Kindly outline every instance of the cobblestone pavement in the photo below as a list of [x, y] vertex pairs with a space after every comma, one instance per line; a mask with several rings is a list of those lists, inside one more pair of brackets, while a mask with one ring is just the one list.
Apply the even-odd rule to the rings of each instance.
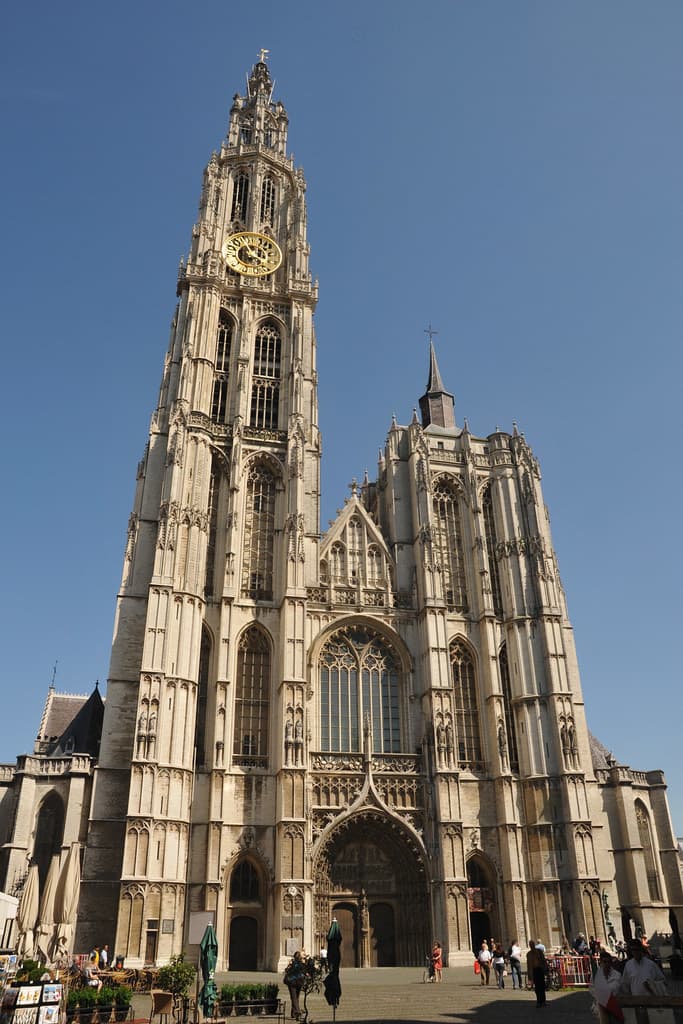
[[[498, 990], [492, 978], [490, 986], [482, 986], [472, 970], [462, 967], [444, 969], [442, 984], [423, 984], [421, 968], [378, 968], [363, 970], [341, 968], [342, 998], [335, 1017], [322, 992], [308, 998], [309, 1021], [313, 1024], [325, 1024], [366, 1021], [381, 1024], [431, 1022], [435, 1024], [526, 1024], [530, 1021], [549, 1020], [554, 1024], [596, 1024], [590, 1009], [592, 998], [586, 989], [548, 991], [546, 1009], [536, 1010], [534, 993], [526, 990], [514, 991], [507, 977], [505, 990]], [[286, 1024], [290, 1024], [288, 995], [280, 975], [267, 972], [231, 972], [216, 974], [217, 986], [247, 982], [277, 982], [286, 1005], [287, 1017]], [[138, 1020], [149, 1019], [151, 1000], [149, 995], [135, 995], [134, 1000], [134, 1017]], [[671, 981], [667, 971], [667, 981], [672, 994], [683, 995], [683, 983]]]
[[[363, 970], [341, 968], [342, 998], [336, 1013], [336, 1021], [342, 1024], [346, 1021], [399, 1022], [442, 1022], [446, 1024], [516, 1024], [550, 1017], [554, 1024], [594, 1024], [595, 1019], [590, 1012], [591, 998], [587, 990], [571, 990], [548, 993], [548, 1002], [545, 1010], [537, 1011], [533, 991], [513, 991], [509, 982], [504, 990], [498, 990], [493, 981], [488, 987], [482, 986], [471, 970], [464, 968], [444, 968], [442, 984], [423, 983], [421, 968], [378, 968]], [[251, 973], [230, 972], [216, 975], [217, 986], [227, 983], [276, 981], [280, 987], [280, 997], [284, 998], [289, 1022], [289, 1000], [280, 976], [265, 972]], [[315, 1024], [331, 1024], [335, 1018], [322, 993], [310, 995], [308, 1000], [309, 1020]], [[149, 1017], [150, 996], [135, 996], [135, 1018]]]

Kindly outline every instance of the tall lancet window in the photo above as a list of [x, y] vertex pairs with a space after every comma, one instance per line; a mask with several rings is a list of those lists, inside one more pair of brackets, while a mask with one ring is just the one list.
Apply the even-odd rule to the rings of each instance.
[[491, 492], [491, 487], [489, 484], [485, 490], [482, 503], [484, 523], [486, 548], [489, 570], [489, 575], [494, 613], [498, 616], [503, 616], [503, 608], [500, 581], [499, 566], [496, 555], [497, 542]]
[[271, 321], [266, 321], [258, 327], [255, 340], [251, 402], [250, 425], [255, 428], [277, 429], [279, 405], [281, 339], [277, 325]]
[[203, 768], [206, 764], [206, 725], [209, 673], [212, 647], [209, 632], [204, 628], [202, 634], [200, 654], [195, 727], [195, 756], [197, 768]]
[[635, 811], [640, 841], [642, 848], [650, 901], [662, 901], [661, 890], [652, 837], [650, 818], [645, 805], [638, 799], [635, 803]]
[[249, 176], [244, 172], [239, 172], [235, 180], [234, 185], [231, 212], [231, 220], [238, 220], [242, 221], [246, 219], [248, 205], [249, 189]]
[[331, 752], [360, 752], [366, 715], [371, 726], [372, 746], [375, 752], [396, 753], [401, 750], [400, 721], [400, 660], [387, 642], [372, 630], [361, 625], [337, 631], [325, 644], [320, 653], [321, 750]]
[[220, 492], [221, 471], [219, 463], [215, 455], [212, 460], [207, 512], [208, 516], [208, 537], [206, 561], [205, 590], [205, 597], [210, 601], [213, 597], [214, 592], [215, 572], [216, 544], [218, 525], [218, 504]]
[[238, 646], [233, 753], [233, 763], [254, 766], [266, 766], [268, 749], [268, 728], [271, 661], [269, 639], [259, 626], [251, 626], [241, 635]]
[[433, 538], [437, 556], [441, 566], [445, 598], [450, 610], [467, 611], [468, 607], [461, 527], [456, 488], [450, 480], [445, 478], [438, 481], [434, 487], [433, 506]]
[[473, 657], [469, 649], [460, 639], [452, 641], [449, 648], [454, 695], [455, 724], [457, 761], [460, 766], [477, 768], [482, 766], [482, 755], [475, 671]]
[[228, 393], [230, 360], [233, 332], [233, 321], [225, 309], [220, 310], [215, 355], [213, 392], [212, 396], [211, 419], [218, 424], [224, 424], [227, 418], [228, 410]]
[[510, 771], [514, 773], [519, 773], [519, 757], [514, 714], [512, 704], [511, 686], [506, 643], [501, 646], [499, 661], [501, 684], [503, 695], [503, 701], [507, 748]]
[[273, 600], [273, 556], [275, 521], [276, 478], [265, 463], [257, 461], [252, 463], [248, 473], [246, 495], [243, 557], [242, 570], [242, 595], [257, 600]]
[[263, 224], [273, 226], [275, 214], [276, 190], [274, 182], [271, 177], [266, 177], [262, 183], [261, 196], [260, 219]]

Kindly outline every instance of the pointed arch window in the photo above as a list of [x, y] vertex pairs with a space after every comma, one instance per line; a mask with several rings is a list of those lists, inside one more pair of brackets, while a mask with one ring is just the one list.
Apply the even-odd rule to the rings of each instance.
[[635, 812], [640, 841], [642, 849], [648, 887], [649, 899], [653, 901], [662, 901], [661, 889], [652, 836], [650, 817], [645, 806], [642, 801], [638, 800], [635, 803]]
[[263, 429], [277, 429], [278, 423], [280, 380], [281, 339], [279, 329], [273, 321], [266, 321], [258, 327], [255, 340], [250, 420], [250, 426]]
[[485, 538], [493, 607], [494, 613], [499, 617], [503, 615], [502, 593], [501, 592], [499, 566], [496, 556], [497, 541], [496, 536], [494, 515], [491, 491], [491, 486], [487, 485], [483, 497], [482, 505], [484, 522]]
[[499, 663], [506, 734], [510, 770], [514, 773], [519, 773], [519, 757], [514, 714], [512, 704], [511, 686], [506, 643], [501, 648], [499, 655]]
[[231, 876], [230, 885], [230, 903], [238, 903], [260, 902], [260, 894], [259, 876], [253, 864], [247, 860], [242, 860], [235, 868]]
[[268, 466], [258, 461], [251, 465], [247, 479], [245, 513], [244, 541], [242, 571], [242, 595], [257, 600], [273, 600], [273, 557], [275, 522], [276, 478]]
[[340, 542], [335, 542], [332, 546], [330, 552], [330, 558], [331, 578], [333, 583], [346, 582], [346, 551], [344, 545]]
[[272, 178], [266, 177], [263, 181], [261, 191], [260, 218], [261, 222], [270, 226], [274, 225], [276, 197], [276, 189], [275, 184]]
[[270, 644], [264, 632], [257, 626], [250, 626], [241, 636], [238, 647], [233, 756], [234, 764], [265, 767], [267, 763], [270, 678], [271, 669]]
[[473, 657], [468, 647], [461, 640], [454, 640], [449, 647], [454, 696], [455, 726], [457, 759], [460, 766], [479, 768], [483, 767], [475, 673]]
[[396, 653], [384, 639], [374, 632], [360, 625], [337, 632], [323, 646], [320, 657], [320, 726], [321, 750], [331, 752], [357, 752], [361, 750], [361, 739], [366, 720], [370, 724], [373, 751], [394, 754], [401, 750], [400, 712], [400, 662]]
[[233, 322], [226, 310], [220, 309], [215, 356], [211, 417], [214, 423], [222, 424], [226, 422], [228, 410], [228, 393], [230, 360], [233, 332]]
[[231, 220], [238, 220], [242, 221], [246, 219], [248, 205], [249, 189], [249, 176], [244, 172], [239, 172], [235, 180], [234, 185], [231, 214]]
[[383, 583], [383, 565], [382, 554], [379, 548], [375, 545], [371, 544], [368, 548], [367, 556], [368, 564], [368, 581], [369, 585], [374, 586], [379, 585]]
[[450, 610], [465, 612], [468, 608], [462, 534], [457, 494], [455, 487], [448, 479], [443, 479], [434, 486], [433, 507], [433, 537], [436, 554], [441, 566], [445, 598]]

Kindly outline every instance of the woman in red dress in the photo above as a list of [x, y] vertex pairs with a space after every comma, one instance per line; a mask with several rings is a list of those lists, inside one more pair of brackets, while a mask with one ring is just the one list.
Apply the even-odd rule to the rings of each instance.
[[442, 948], [439, 941], [435, 941], [431, 954], [434, 982], [442, 982], [442, 971], [443, 963]]

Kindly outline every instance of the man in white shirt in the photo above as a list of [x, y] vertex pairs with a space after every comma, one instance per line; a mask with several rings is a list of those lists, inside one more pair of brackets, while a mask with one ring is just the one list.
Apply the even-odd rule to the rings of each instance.
[[660, 994], [665, 983], [664, 977], [660, 969], [650, 957], [645, 955], [644, 947], [639, 940], [632, 940], [629, 944], [630, 959], [628, 959], [623, 969], [622, 978], [621, 992], [635, 996]]
[[484, 940], [478, 953], [477, 957], [480, 967], [480, 980], [482, 985], [488, 985], [490, 980], [490, 974], [492, 954], [486, 941]]

